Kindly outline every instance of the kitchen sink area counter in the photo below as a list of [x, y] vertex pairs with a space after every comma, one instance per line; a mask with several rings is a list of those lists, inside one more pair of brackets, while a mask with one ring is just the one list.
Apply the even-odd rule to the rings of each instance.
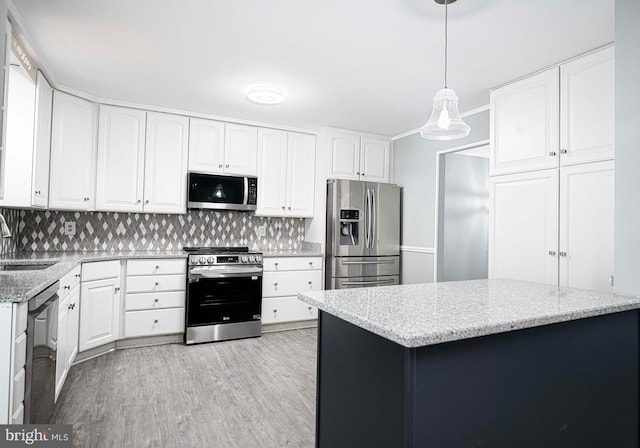
[[587, 446], [638, 447], [640, 297], [628, 296], [513, 280], [493, 279], [299, 293], [298, 299], [318, 309], [318, 367], [316, 407], [316, 446], [335, 448], [357, 446], [399, 448], [433, 446], [490, 446], [494, 447], [533, 446], [576, 448]]

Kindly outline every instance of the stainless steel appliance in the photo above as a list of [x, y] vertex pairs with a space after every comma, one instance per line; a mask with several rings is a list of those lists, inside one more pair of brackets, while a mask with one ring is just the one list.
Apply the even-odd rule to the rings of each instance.
[[257, 177], [235, 176], [219, 175], [193, 172], [189, 172], [188, 208], [203, 209], [250, 210], [255, 210], [257, 203]]
[[188, 252], [186, 298], [185, 329], [185, 344], [191, 344], [261, 336], [262, 277], [263, 269], [262, 254], [243, 247], [212, 248], [204, 247], [185, 247], [184, 250]]
[[57, 355], [58, 295], [59, 282], [56, 282], [39, 294], [31, 299], [28, 304], [26, 368], [25, 377], [25, 424], [46, 424], [50, 423], [54, 408], [55, 396], [56, 364]]
[[330, 289], [338, 289], [399, 284], [400, 189], [397, 185], [380, 183], [329, 179], [327, 183], [327, 226], [326, 239], [327, 255], [325, 263], [325, 288]]

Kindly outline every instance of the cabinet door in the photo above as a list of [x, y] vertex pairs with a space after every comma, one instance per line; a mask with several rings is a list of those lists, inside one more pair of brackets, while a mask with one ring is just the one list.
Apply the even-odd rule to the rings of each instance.
[[34, 138], [34, 151], [31, 205], [38, 207], [47, 207], [48, 203], [49, 183], [49, 171], [51, 144], [51, 130], [53, 90], [40, 71], [38, 71], [36, 85], [36, 104]]
[[49, 205], [50, 209], [85, 210], [93, 209], [95, 202], [94, 192], [95, 155], [96, 151], [95, 138], [95, 105], [88, 101], [55, 90], [53, 101], [53, 111]]
[[226, 124], [225, 129], [225, 156], [224, 169], [225, 173], [252, 176], [256, 176], [257, 170], [257, 128], [251, 126], [232, 124]]
[[489, 247], [489, 278], [507, 278], [551, 284], [557, 284], [558, 280], [558, 170], [544, 170], [535, 172], [494, 177], [490, 178], [490, 210]]
[[287, 132], [276, 130], [259, 128], [258, 133], [258, 191], [256, 215], [271, 216], [284, 216], [286, 212], [286, 193], [288, 172], [287, 167]]
[[332, 133], [330, 135], [331, 161], [331, 169], [330, 176], [331, 178], [359, 180], [360, 172], [360, 137], [355, 135], [350, 134]]
[[306, 134], [294, 133], [289, 133], [288, 139], [287, 162], [287, 183], [286, 204], [287, 208], [286, 212], [288, 216], [303, 217], [313, 217], [314, 209], [315, 162], [315, 136]]
[[374, 182], [389, 182], [390, 141], [368, 138], [362, 138], [361, 141], [360, 167], [361, 179]]
[[67, 347], [67, 369], [72, 365], [78, 352], [79, 344], [80, 303], [80, 287], [76, 286], [69, 294], [68, 306], [67, 331], [67, 341], [66, 339]]
[[148, 213], [186, 213], [188, 136], [188, 129], [189, 121], [187, 117], [148, 112], [147, 116], [144, 187], [144, 211]]
[[611, 291], [609, 280], [613, 272], [614, 216], [614, 161], [605, 161], [562, 168], [560, 172], [560, 232], [559, 251], [560, 285], [594, 290]]
[[189, 129], [189, 146], [188, 167], [189, 171], [219, 174], [224, 173], [224, 149], [225, 123], [209, 120], [190, 118]]
[[81, 283], [81, 292], [79, 351], [83, 351], [114, 341], [118, 339], [119, 329], [120, 302], [119, 279], [106, 279]]
[[615, 122], [615, 85], [614, 48], [610, 47], [572, 61], [560, 67], [561, 81], [560, 88], [561, 98], [561, 166], [614, 158]]
[[68, 323], [69, 295], [67, 298], [60, 303], [58, 311], [57, 332], [58, 330], [56, 349], [57, 353], [56, 356], [55, 391], [55, 399], [56, 401], [61, 390], [68, 371], [68, 331], [67, 333]]
[[490, 133], [491, 147], [490, 174], [493, 175], [536, 170], [558, 166], [559, 136], [559, 69], [556, 67], [494, 90], [490, 91]]
[[140, 110], [118, 107], [100, 105], [99, 114], [98, 149], [96, 197], [96, 209], [103, 211], [121, 211], [138, 212], [142, 211], [146, 113]]

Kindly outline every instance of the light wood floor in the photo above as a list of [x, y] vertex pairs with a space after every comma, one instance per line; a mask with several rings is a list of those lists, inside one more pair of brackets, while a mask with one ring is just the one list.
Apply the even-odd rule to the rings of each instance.
[[79, 447], [256, 448], [295, 447], [314, 447], [315, 418], [316, 328], [266, 334], [259, 338], [189, 346], [177, 344], [121, 350], [72, 366], [56, 407], [54, 423], [74, 424], [74, 446]]

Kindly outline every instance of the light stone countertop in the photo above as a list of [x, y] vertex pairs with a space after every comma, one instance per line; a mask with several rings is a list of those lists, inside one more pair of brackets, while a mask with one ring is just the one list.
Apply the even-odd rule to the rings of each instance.
[[330, 314], [408, 348], [413, 348], [572, 320], [640, 308], [640, 297], [628, 296], [505, 279], [454, 282], [393, 286], [312, 292], [297, 294], [300, 300]]

